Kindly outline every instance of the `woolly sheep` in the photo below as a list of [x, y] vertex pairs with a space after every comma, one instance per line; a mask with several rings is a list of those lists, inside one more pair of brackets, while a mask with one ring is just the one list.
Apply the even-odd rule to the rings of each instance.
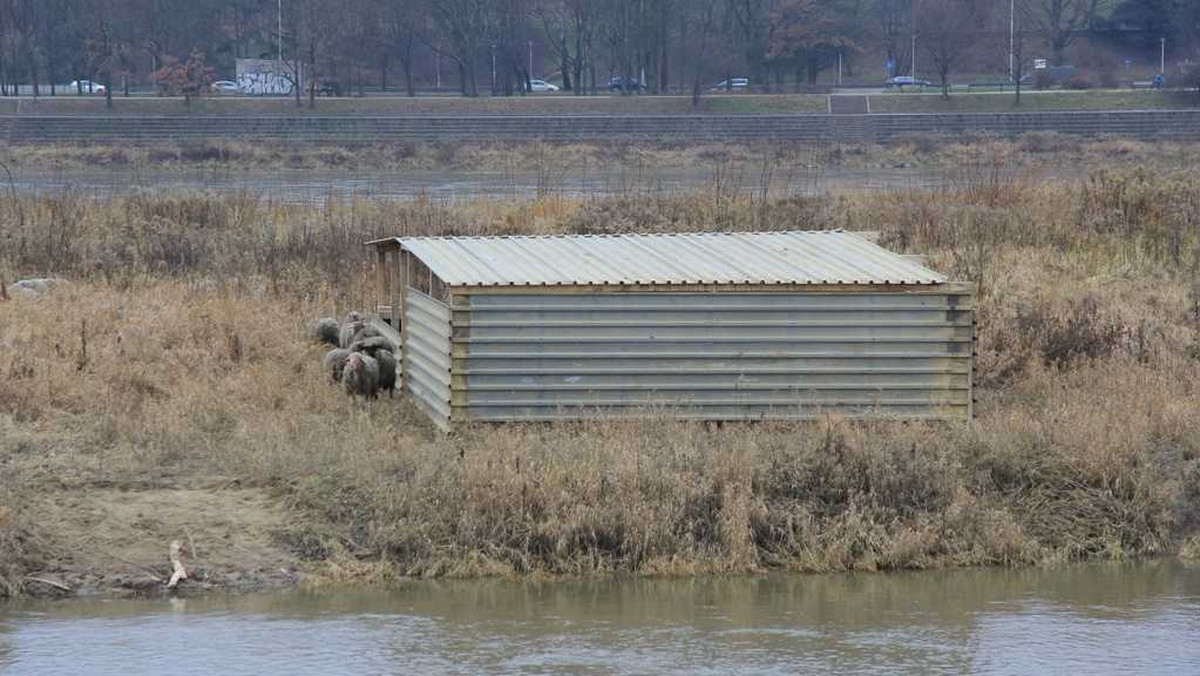
[[364, 341], [368, 339], [378, 337], [382, 335], [373, 325], [366, 323], [355, 335], [352, 342]]
[[344, 348], [349, 348], [355, 337], [366, 325], [365, 319], [356, 311], [351, 311], [347, 316], [341, 325], [338, 346]]
[[353, 396], [359, 395], [369, 398], [377, 397], [379, 386], [379, 365], [376, 359], [355, 351], [350, 355], [346, 361], [341, 378], [341, 382], [347, 393]]
[[393, 396], [395, 391], [397, 378], [397, 362], [393, 353], [389, 350], [380, 349], [376, 352], [375, 357], [378, 363], [379, 377], [379, 389], [388, 391], [389, 397]]
[[366, 338], [357, 339], [351, 344], [350, 349], [354, 351], [360, 351], [372, 356], [381, 351], [392, 352], [396, 352], [396, 347], [393, 342], [386, 337], [382, 336], [374, 336]]
[[40, 299], [58, 286], [62, 286], [68, 284], [65, 280], [57, 278], [37, 278], [20, 280], [10, 285], [6, 288], [7, 295], [16, 298], [24, 298], [32, 300]]
[[338, 322], [335, 318], [329, 317], [318, 319], [315, 325], [314, 330], [314, 335], [317, 340], [327, 343], [336, 347], [340, 347], [340, 327]]
[[331, 384], [337, 384], [341, 377], [345, 363], [352, 353], [350, 349], [335, 348], [328, 351], [325, 355], [322, 362], [324, 370], [329, 374]]

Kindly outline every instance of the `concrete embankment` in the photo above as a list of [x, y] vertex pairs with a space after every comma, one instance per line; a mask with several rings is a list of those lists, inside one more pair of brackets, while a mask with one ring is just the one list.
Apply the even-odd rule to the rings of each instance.
[[1012, 113], [726, 115], [396, 116], [199, 116], [0, 116], [0, 138], [15, 144], [85, 143], [146, 143], [216, 139], [308, 143], [368, 144], [404, 141], [518, 142], [536, 139], [550, 141], [661, 140], [776, 141], [807, 143], [874, 143], [898, 136], [915, 134], [1016, 136], [1023, 133], [1044, 131], [1087, 136], [1112, 136], [1143, 139], [1200, 139], [1200, 110], [1148, 110], [1144, 111], [1091, 111]]

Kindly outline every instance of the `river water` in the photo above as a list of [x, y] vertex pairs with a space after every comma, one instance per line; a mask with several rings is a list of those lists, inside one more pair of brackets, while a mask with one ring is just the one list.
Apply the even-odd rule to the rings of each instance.
[[[963, 180], [961, 171], [911, 167], [856, 169], [831, 169], [815, 167], [780, 168], [766, 175], [752, 167], [729, 169], [640, 169], [635, 167], [585, 171], [574, 169], [552, 174], [523, 171], [461, 171], [439, 170], [340, 172], [319, 170], [257, 169], [245, 171], [218, 170], [78, 169], [54, 171], [15, 171], [9, 184], [0, 188], [24, 194], [51, 195], [72, 192], [92, 197], [112, 197], [144, 192], [204, 191], [225, 194], [248, 193], [267, 200], [288, 204], [320, 204], [331, 198], [354, 198], [408, 200], [422, 198], [440, 202], [459, 202], [482, 199], [524, 199], [541, 196], [559, 196], [572, 199], [637, 194], [668, 194], [699, 190], [715, 190], [761, 193], [765, 185], [772, 196], [799, 194], [805, 195], [905, 190], [933, 190], [952, 186]], [[1025, 173], [1040, 176], [1063, 176], [1072, 173], [1069, 168]]]
[[764, 673], [769, 674], [1200, 674], [1200, 569], [1170, 559], [1132, 564], [1110, 564], [1023, 570], [990, 569], [880, 574], [794, 575], [664, 580], [616, 579], [556, 582], [466, 581], [414, 581], [392, 589], [303, 591], [232, 597], [136, 600], [77, 600], [0, 605], [0, 673], [11, 674], [307, 674], [359, 673], [680, 674]]

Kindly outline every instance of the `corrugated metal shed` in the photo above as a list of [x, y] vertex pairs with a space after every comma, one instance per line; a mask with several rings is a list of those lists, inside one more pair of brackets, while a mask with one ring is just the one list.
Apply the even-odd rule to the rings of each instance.
[[390, 297], [392, 317], [401, 317], [402, 385], [442, 430], [471, 421], [535, 421], [600, 417], [627, 418], [667, 409], [676, 417], [713, 420], [807, 419], [829, 414], [916, 419], [964, 420], [973, 416], [974, 285], [950, 281], [907, 257], [893, 253], [852, 232], [825, 231], [483, 238], [390, 238], [377, 241], [380, 298]]
[[393, 242], [417, 257], [448, 286], [506, 286], [723, 284], [926, 285], [945, 283], [947, 278], [849, 231], [822, 231], [546, 236], [399, 238], [372, 243]]

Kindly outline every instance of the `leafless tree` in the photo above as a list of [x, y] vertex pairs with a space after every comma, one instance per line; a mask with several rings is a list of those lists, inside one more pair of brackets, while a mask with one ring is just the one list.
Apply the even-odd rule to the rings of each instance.
[[1090, 27], [1095, 18], [1100, 7], [1107, 4], [1106, 0], [1034, 0], [1029, 7], [1030, 27], [1042, 33], [1052, 52], [1054, 65], [1062, 65], [1066, 50], [1086, 28]]
[[943, 98], [949, 98], [949, 74], [961, 61], [972, 45], [977, 43], [981, 32], [977, 10], [978, 0], [924, 0], [920, 4], [922, 29], [921, 44], [938, 74]]

